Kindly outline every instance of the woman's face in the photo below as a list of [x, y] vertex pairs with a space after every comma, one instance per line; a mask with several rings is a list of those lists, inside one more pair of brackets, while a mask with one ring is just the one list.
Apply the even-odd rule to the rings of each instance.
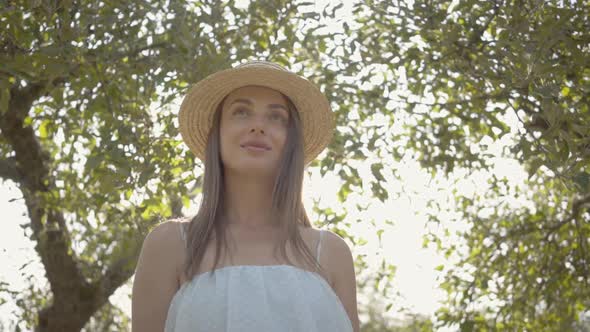
[[241, 173], [272, 175], [277, 171], [284, 146], [286, 142], [288, 126], [290, 119], [286, 100], [280, 92], [269, 88], [258, 86], [247, 86], [232, 91], [226, 98], [222, 106], [220, 124], [220, 153], [226, 171], [230, 170]]

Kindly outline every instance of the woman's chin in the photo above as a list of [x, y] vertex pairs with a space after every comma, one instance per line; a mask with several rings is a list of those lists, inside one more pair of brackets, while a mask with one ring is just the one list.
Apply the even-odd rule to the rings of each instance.
[[251, 175], [256, 176], [273, 174], [278, 168], [278, 164], [269, 160], [263, 160], [263, 158], [257, 158], [257, 160], [251, 160], [251, 158], [244, 158], [249, 160], [239, 160], [241, 161], [229, 167], [238, 173]]

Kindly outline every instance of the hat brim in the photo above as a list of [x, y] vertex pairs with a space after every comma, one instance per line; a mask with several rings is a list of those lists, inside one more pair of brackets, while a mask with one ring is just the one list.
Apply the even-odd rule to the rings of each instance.
[[182, 138], [193, 153], [204, 162], [208, 135], [213, 123], [214, 114], [219, 104], [227, 94], [236, 89], [244, 86], [253, 85], [264, 86], [278, 91], [289, 97], [297, 109], [301, 120], [304, 145], [305, 166], [314, 160], [324, 149], [329, 143], [332, 138], [335, 124], [333, 112], [327, 99], [316, 86], [306, 79], [289, 71], [277, 69], [267, 66], [244, 66], [246, 67], [231, 68], [213, 73], [197, 83], [191, 88], [183, 100], [179, 112], [179, 128]]

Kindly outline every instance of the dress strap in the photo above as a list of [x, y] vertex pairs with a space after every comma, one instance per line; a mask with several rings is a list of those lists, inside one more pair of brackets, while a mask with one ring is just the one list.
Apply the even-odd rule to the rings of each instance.
[[179, 226], [180, 234], [186, 248], [186, 238], [184, 226], [184, 223], [180, 222], [179, 221]]
[[324, 230], [320, 230], [320, 235], [318, 244], [316, 252], [316, 259], [318, 262], [319, 264], [320, 254], [321, 246], [322, 242], [322, 238], [324, 233]]

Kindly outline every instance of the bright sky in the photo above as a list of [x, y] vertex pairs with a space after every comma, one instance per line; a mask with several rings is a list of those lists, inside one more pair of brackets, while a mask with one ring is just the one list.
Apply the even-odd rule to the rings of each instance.
[[[451, 207], [453, 189], [457, 188], [460, 193], [469, 194], [477, 190], [481, 192], [485, 190], [490, 173], [471, 173], [458, 171], [454, 178], [439, 177], [431, 181], [428, 173], [422, 170], [417, 162], [408, 158], [399, 163], [385, 160], [400, 174], [403, 181], [398, 183], [392, 176], [387, 184], [391, 199], [385, 203], [373, 202], [369, 209], [361, 214], [350, 213], [347, 220], [352, 224], [352, 232], [369, 240], [366, 245], [352, 248], [355, 255], [365, 254], [373, 270], [383, 257], [397, 266], [392, 294], [398, 290], [403, 298], [397, 299], [390, 313], [392, 318], [400, 318], [395, 313], [401, 306], [408, 307], [415, 312], [430, 315], [435, 311], [444, 295], [436, 286], [439, 273], [434, 268], [441, 264], [448, 264], [442, 256], [430, 248], [422, 249], [422, 235], [426, 232], [427, 210], [426, 202], [434, 200], [444, 207]], [[0, 283], [5, 282], [11, 291], [22, 292], [30, 282], [40, 285], [46, 284], [43, 269], [33, 248], [34, 244], [25, 235], [19, 226], [28, 222], [27, 214], [21, 194], [13, 184], [0, 185], [0, 209], [4, 220], [0, 225]], [[336, 197], [340, 179], [332, 174], [320, 179], [319, 174], [314, 174], [305, 181], [305, 203], [309, 212], [312, 206], [312, 199], [321, 199], [321, 206], [329, 206], [338, 211], [341, 207]], [[516, 161], [499, 157], [504, 146], [510, 142], [506, 136], [504, 141], [489, 146], [488, 153], [496, 154], [494, 174], [499, 178], [506, 176], [512, 184], [521, 184], [527, 176]], [[130, 316], [131, 281], [114, 294], [111, 300]], [[459, 221], [451, 221], [458, 216], [442, 213], [441, 218], [452, 231], [465, 229], [465, 224]], [[4, 322], [16, 318], [11, 312], [17, 308], [13, 303], [9, 302], [0, 306], [0, 316]], [[358, 163], [358, 171], [364, 179], [370, 178], [370, 162]], [[346, 4], [338, 18], [345, 19], [350, 18], [351, 5]], [[357, 203], [366, 204], [357, 196], [351, 195], [346, 205], [353, 206]], [[376, 231], [379, 227], [384, 229], [383, 237], [383, 247], [379, 247]], [[516, 135], [516, 121], [513, 115], [505, 120], [513, 126], [513, 135]], [[396, 124], [399, 129], [404, 121], [412, 121], [401, 116]], [[197, 211], [195, 203], [185, 213], [190, 215]], [[368, 301], [359, 294], [359, 307]], [[326, 1], [316, 1], [319, 12]], [[393, 221], [393, 226], [385, 225], [384, 220]], [[377, 228], [371, 225], [370, 220], [375, 220]], [[398, 200], [392, 193], [401, 193]], [[28, 261], [33, 262], [20, 269]]]

